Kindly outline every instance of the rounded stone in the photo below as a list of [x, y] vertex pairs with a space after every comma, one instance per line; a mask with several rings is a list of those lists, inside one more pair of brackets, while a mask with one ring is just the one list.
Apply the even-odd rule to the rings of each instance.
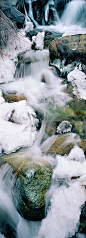
[[46, 193], [49, 188], [51, 181], [52, 170], [50, 164], [47, 162], [43, 160], [34, 160], [30, 158], [25, 158], [21, 156], [21, 158], [15, 154], [12, 154], [12, 155], [0, 157], [1, 161], [0, 162], [1, 166], [4, 163], [9, 163], [13, 169], [13, 173], [15, 174], [13, 182], [13, 186], [12, 190], [13, 200], [16, 207], [19, 213], [26, 219], [28, 219], [34, 221], [40, 220], [44, 218], [45, 212], [45, 197]]

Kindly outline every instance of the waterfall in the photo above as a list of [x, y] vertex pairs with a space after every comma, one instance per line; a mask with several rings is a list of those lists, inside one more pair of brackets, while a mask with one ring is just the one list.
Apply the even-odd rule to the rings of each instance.
[[33, 22], [35, 26], [38, 26], [38, 24], [36, 20], [34, 18], [33, 14], [32, 1], [30, 0], [25, 0], [25, 4], [26, 2], [29, 6], [29, 9], [27, 13], [30, 18]]
[[45, 17], [45, 22], [48, 23], [49, 19], [51, 16], [49, 16], [49, 15], [50, 9], [53, 14], [53, 20], [58, 22], [59, 21], [59, 17], [57, 12], [54, 6], [54, 1], [53, 0], [49, 0], [47, 4], [45, 6], [44, 11], [45, 9], [45, 14], [44, 19]]
[[80, 25], [82, 27], [86, 27], [86, 1], [82, 0], [74, 0], [72, 1], [67, 4], [62, 16], [61, 21], [66, 25]]

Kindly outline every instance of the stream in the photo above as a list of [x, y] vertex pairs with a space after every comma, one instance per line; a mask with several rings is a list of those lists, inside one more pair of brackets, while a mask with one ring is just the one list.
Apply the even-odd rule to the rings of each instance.
[[[81, 211], [86, 201], [86, 155], [80, 145], [81, 141], [86, 139], [86, 99], [81, 99], [67, 90], [67, 85], [66, 78], [64, 79], [58, 75], [55, 67], [49, 65], [49, 49], [40, 49], [32, 50], [30, 46], [30, 42], [28, 39], [28, 47], [22, 43], [22, 48], [18, 37], [4, 52], [1, 62], [3, 72], [1, 77], [0, 88], [0, 122], [1, 126], [0, 131], [0, 202], [0, 238], [86, 238], [86, 234], [82, 229], [79, 234], [80, 219]], [[16, 193], [13, 189], [16, 171], [21, 168], [16, 169], [8, 162], [12, 157], [14, 161], [17, 158], [22, 158], [22, 161], [28, 158], [27, 157], [32, 159], [34, 161], [43, 161], [50, 164], [52, 170], [51, 183], [45, 195], [45, 204], [44, 219], [30, 220], [23, 217], [22, 212], [17, 209], [17, 202]], [[44, 25], [37, 25], [36, 28], [40, 30], [41, 29], [63, 33], [76, 32], [86, 32], [84, 25], [84, 19], [83, 14], [85, 6], [85, 1], [73, 1], [69, 2], [60, 19], [57, 13], [55, 11], [55, 19], [58, 23], [55, 25], [51, 24], [50, 26]], [[26, 98], [20, 101], [5, 100], [8, 95], [17, 95], [18, 96], [22, 95]], [[45, 7], [45, 21], [48, 22], [50, 0]], [[30, 0], [28, 2], [30, 6], [27, 14], [35, 21]], [[60, 126], [62, 121], [70, 122], [65, 128]], [[15, 50], [15, 44], [19, 44], [20, 50]], [[17, 55], [23, 59], [20, 63], [18, 62]], [[24, 31], [25, 30], [20, 30], [20, 38]], [[69, 15], [70, 9], [72, 9], [71, 14], [69, 20]], [[57, 139], [57, 144], [53, 145]], [[70, 147], [69, 151], [64, 151], [68, 149]], [[41, 38], [38, 39], [41, 43]]]

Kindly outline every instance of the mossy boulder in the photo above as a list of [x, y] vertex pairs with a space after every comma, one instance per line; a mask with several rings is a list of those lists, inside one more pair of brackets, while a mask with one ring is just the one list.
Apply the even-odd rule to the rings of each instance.
[[6, 156], [2, 156], [1, 159], [2, 163], [8, 163], [12, 166], [13, 170], [13, 173], [15, 173], [15, 176], [13, 190], [13, 200], [16, 207], [19, 213], [26, 219], [32, 220], [34, 221], [41, 220], [43, 217], [44, 219], [45, 207], [45, 197], [46, 193], [49, 188], [51, 181], [52, 170], [50, 165], [48, 162], [41, 160], [33, 160], [30, 158], [25, 158], [25, 159], [22, 157], [20, 158], [13, 154], [14, 155]]
[[69, 139], [70, 134], [69, 132], [67, 137], [67, 134], [63, 135], [61, 135], [57, 136], [57, 137], [55, 141], [47, 152], [47, 154], [58, 154], [62, 155], [69, 154], [69, 153], [74, 146], [74, 142], [73, 144], [72, 140]]

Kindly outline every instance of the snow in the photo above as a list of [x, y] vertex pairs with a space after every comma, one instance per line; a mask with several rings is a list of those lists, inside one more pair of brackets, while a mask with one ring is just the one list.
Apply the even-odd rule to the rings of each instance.
[[70, 122], [68, 121], [62, 121], [57, 128], [57, 133], [62, 134], [60, 133], [64, 133], [71, 132], [72, 126]]
[[67, 79], [68, 77], [68, 82], [72, 82], [71, 83], [73, 87], [73, 93], [79, 97], [80, 98], [86, 100], [86, 77], [85, 73], [80, 70], [76, 67], [75, 69], [68, 74]]
[[6, 154], [16, 151], [18, 148], [30, 146], [32, 145], [34, 140], [37, 133], [36, 130], [36, 126], [35, 126], [38, 121], [36, 118], [36, 115], [34, 111], [30, 106], [26, 104], [26, 101], [19, 101], [21, 102], [8, 103], [2, 102], [4, 103], [0, 104], [0, 151], [1, 153], [3, 149]]
[[37, 35], [32, 37], [32, 43], [35, 43], [36, 44], [36, 48], [40, 50], [42, 50], [44, 46], [44, 40], [45, 32], [38, 32], [38, 34]]
[[[47, 194], [47, 197], [51, 196], [50, 197], [50, 205], [48, 208], [47, 214], [46, 218], [42, 221], [38, 234], [36, 238], [53, 238], [51, 237], [57, 238], [62, 237], [60, 238], [70, 237], [72, 236], [78, 231], [79, 221], [81, 210], [81, 206], [85, 203], [86, 197], [86, 193], [84, 185], [86, 185], [86, 164], [85, 155], [82, 162], [79, 157], [82, 156], [83, 152], [84, 151], [80, 151], [80, 155], [78, 155], [79, 151], [79, 149], [82, 150], [77, 146], [73, 148], [68, 156], [63, 156], [57, 155], [56, 157], [57, 165], [55, 169], [54, 167], [53, 174], [53, 181], [55, 181], [50, 188]], [[73, 160], [74, 158], [74, 149], [75, 151], [75, 161]], [[78, 235], [77, 238], [79, 237]]]
[[42, 222], [37, 236], [36, 238], [53, 238], [51, 237], [58, 238], [63, 238], [68, 237], [74, 235], [78, 228], [80, 212], [80, 208], [81, 206], [85, 201], [85, 189], [81, 186], [81, 182], [79, 181], [77, 181], [73, 183], [68, 187], [64, 186], [62, 186], [54, 190], [51, 200], [51, 207], [50, 207], [46, 217]]

